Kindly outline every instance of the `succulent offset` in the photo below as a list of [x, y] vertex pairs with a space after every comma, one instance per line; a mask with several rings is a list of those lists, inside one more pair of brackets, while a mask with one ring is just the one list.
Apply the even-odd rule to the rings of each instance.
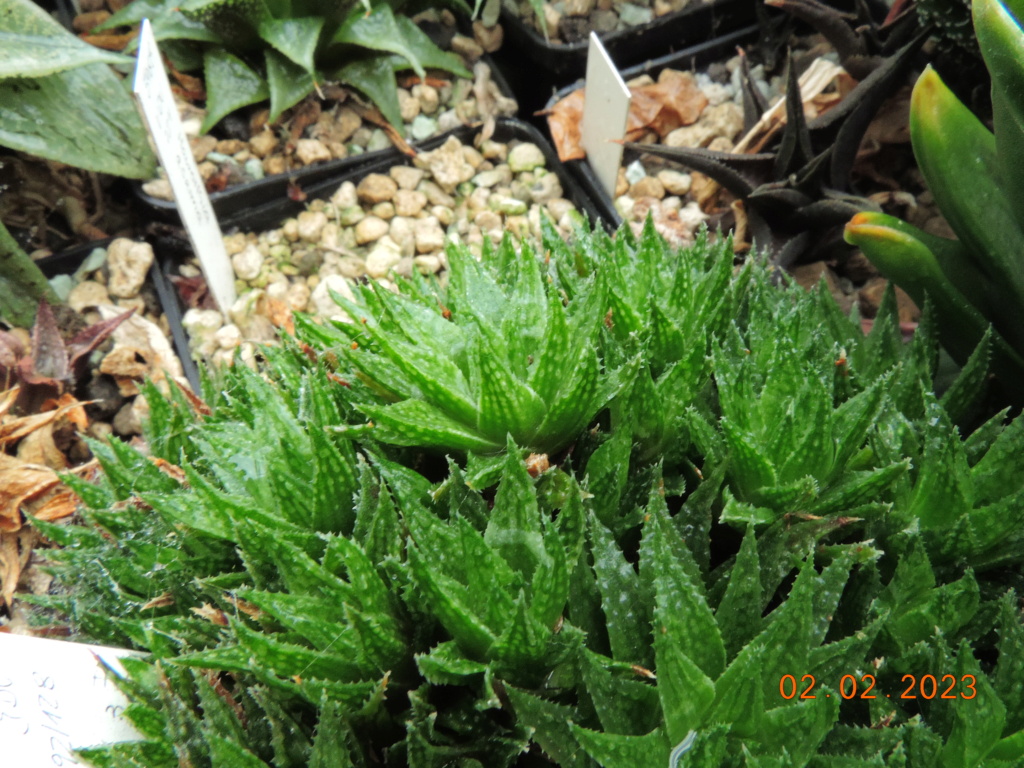
[[377, 395], [377, 402], [367, 401], [359, 407], [372, 422], [365, 429], [376, 439], [395, 444], [429, 446], [451, 451], [495, 452], [504, 448], [508, 435], [519, 445], [539, 453], [553, 453], [565, 447], [630, 380], [637, 365], [625, 363], [613, 370], [606, 369], [595, 344], [604, 314], [604, 289], [595, 279], [581, 285], [573, 300], [567, 302], [544, 278], [540, 261], [528, 244], [517, 254], [509, 235], [496, 250], [486, 242], [481, 263], [463, 245], [449, 248], [448, 290], [437, 294], [423, 290], [397, 296], [376, 284], [358, 287], [358, 303], [340, 299], [354, 323], [335, 323], [333, 330], [309, 328], [320, 343], [333, 341], [367, 390]]

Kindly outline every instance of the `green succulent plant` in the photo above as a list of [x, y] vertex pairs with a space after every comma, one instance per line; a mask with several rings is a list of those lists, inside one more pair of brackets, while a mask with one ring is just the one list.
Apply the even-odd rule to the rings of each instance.
[[538, 453], [554, 453], [567, 446], [635, 375], [638, 359], [610, 370], [602, 362], [596, 343], [604, 314], [604, 288], [594, 279], [577, 285], [577, 294], [569, 302], [543, 277], [541, 261], [527, 243], [517, 252], [509, 235], [496, 250], [487, 245], [479, 263], [467, 248], [456, 245], [449, 250], [450, 274], [447, 290], [441, 295], [414, 288], [397, 296], [373, 283], [358, 288], [357, 302], [337, 297], [355, 323], [336, 323], [328, 328], [306, 325], [308, 341], [333, 347], [362, 383], [368, 398], [358, 406], [372, 422], [358, 430], [386, 443], [435, 447], [442, 450], [494, 453], [505, 448], [507, 435], [522, 447]]
[[353, 87], [377, 106], [391, 125], [401, 125], [395, 72], [411, 69], [422, 78], [427, 68], [440, 69], [466, 77], [470, 76], [458, 55], [440, 50], [409, 17], [399, 12], [401, 4], [350, 0], [333, 3], [316, 0], [190, 0], [183, 4], [173, 0], [137, 0], [112, 16], [101, 29], [134, 24], [149, 16], [156, 39], [185, 72], [202, 68], [207, 97], [206, 114], [201, 130], [206, 132], [227, 115], [243, 107], [269, 100], [271, 121], [317, 89], [320, 83], [334, 82]]
[[942, 212], [958, 237], [957, 241], [928, 235], [899, 220], [873, 213], [858, 214], [846, 227], [846, 240], [860, 247], [884, 275], [894, 280], [918, 301], [927, 293], [940, 311], [942, 341], [951, 354], [962, 363], [992, 325], [993, 368], [1006, 388], [1019, 400], [1021, 375], [1024, 371], [1024, 336], [1017, 316], [1024, 300], [1024, 268], [1021, 257], [1024, 235], [1021, 184], [1011, 169], [1017, 167], [1024, 141], [1024, 121], [1020, 113], [1020, 51], [1024, 49], [1024, 34], [1019, 21], [1021, 8], [994, 0], [973, 2], [974, 23], [983, 56], [992, 78], [995, 133], [990, 132], [944, 84], [935, 70], [927, 69], [916, 82], [911, 103], [911, 136], [917, 161]]
[[[131, 65], [131, 58], [98, 49], [81, 41], [30, 0], [3, 0], [0, 4], [0, 47], [0, 101], [5, 105], [0, 115], [0, 145], [88, 170], [132, 178], [148, 178], [155, 169], [155, 156], [148, 144], [147, 133], [131, 99], [111, 65]], [[67, 120], [68, 104], [75, 103], [75, 121]]]
[[[35, 524], [62, 548], [52, 552], [61, 591], [26, 599], [69, 616], [79, 637], [142, 649], [148, 657], [126, 659], [127, 716], [143, 740], [82, 751], [98, 766], [467, 766], [563, 765], [581, 768], [795, 766], [1010, 767], [1024, 759], [1024, 631], [1016, 593], [989, 575], [1010, 564], [1019, 522], [988, 531], [1019, 493], [1007, 480], [1022, 426], [992, 419], [964, 441], [948, 415], [968, 403], [966, 378], [937, 401], [931, 393], [936, 341], [926, 316], [920, 341], [900, 343], [891, 293], [869, 338], [825, 293], [777, 288], [763, 261], [734, 273], [721, 243], [675, 254], [650, 234], [616, 239], [581, 231], [570, 246], [549, 241], [544, 258], [507, 242], [480, 260], [453, 248], [447, 287], [416, 279], [391, 292], [364, 288], [344, 305], [354, 323], [300, 327], [304, 341], [268, 350], [261, 373], [238, 365], [204, 384], [202, 401], [149, 386], [148, 456], [120, 442], [92, 444], [104, 471], [99, 484], [68, 478], [83, 501], [82, 525]], [[677, 353], [652, 341], [660, 312], [673, 322], [711, 362], [683, 417], [685, 449], [647, 457], [638, 442], [630, 377], [665, 375]], [[555, 364], [569, 383], [580, 369], [593, 379], [552, 446], [520, 444], [512, 430], [523, 419], [503, 404], [493, 408], [478, 367], [484, 349], [524, 388]], [[974, 698], [952, 702], [898, 698], [907, 682], [928, 675], [973, 679]], [[936, 500], [950, 488], [935, 479], [945, 466], [959, 473], [965, 501], [944, 517]], [[412, 401], [433, 409], [428, 428], [388, 419], [387, 410]], [[572, 445], [547, 468], [524, 460], [527, 450]], [[688, 280], [722, 292], [689, 306], [680, 288]], [[785, 676], [814, 681], [815, 699], [789, 693]], [[874, 700], [850, 692], [869, 675], [881, 694]], [[763, 517], [732, 514], [753, 498], [770, 512]], [[808, 475], [815, 483], [809, 498], [786, 487]], [[609, 404], [592, 393], [622, 375]], [[612, 354], [630, 362], [609, 375], [600, 366]], [[962, 377], [985, 371], [984, 346]], [[648, 281], [650, 292], [635, 293], [617, 279]], [[539, 407], [530, 417], [544, 425], [553, 410]], [[484, 444], [481, 425], [500, 421]], [[357, 426], [365, 413], [379, 425]]]

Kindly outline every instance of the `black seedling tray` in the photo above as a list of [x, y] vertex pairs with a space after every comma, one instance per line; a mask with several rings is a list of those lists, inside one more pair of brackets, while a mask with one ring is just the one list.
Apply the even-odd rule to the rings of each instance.
[[[198, 370], [189, 353], [188, 341], [182, 323], [182, 306], [176, 292], [155, 260], [148, 273], [148, 278], [153, 284], [161, 309], [166, 317], [171, 334], [172, 345], [181, 362], [185, 376], [195, 392], [199, 392], [200, 382]], [[48, 279], [61, 274], [73, 274], [91, 253], [95, 248], [105, 248], [112, 242], [113, 237], [84, 244], [41, 259], [36, 263]]]
[[[683, 70], [691, 70], [734, 55], [736, 47], [756, 39], [758, 28], [754, 24], [715, 39], [629, 68], [622, 72], [623, 80], [628, 81], [647, 73], [656, 79], [661, 70], [668, 68]], [[607, 194], [587, 160], [569, 160], [564, 165], [575, 182], [594, 203], [602, 219], [617, 227], [623, 221], [614, 207], [612, 198]], [[581, 80], [558, 91], [547, 104], [548, 108], [585, 84]]]
[[[639, 63], [650, 57], [696, 45], [752, 23], [756, 17], [755, 3], [761, 0], [692, 0], [686, 8], [631, 28], [600, 35], [601, 41], [613, 61], [620, 67]], [[545, 39], [542, 33], [504, 8], [500, 18], [506, 34], [505, 50], [520, 54], [564, 83], [585, 75], [589, 40], [557, 44]]]
[[[287, 197], [275, 196], [253, 205], [222, 223], [223, 230], [261, 231], [275, 227], [306, 209], [308, 201], [330, 198], [344, 181], [357, 183], [371, 173], [387, 173], [390, 168], [397, 165], [412, 165], [412, 159], [392, 149], [374, 162], [343, 172], [305, 188], [306, 202], [293, 201]], [[602, 219], [600, 209], [567, 171], [546, 139], [536, 127], [514, 118], [499, 118], [492, 139], [501, 142], [519, 140], [536, 144], [545, 156], [547, 170], [557, 174], [565, 197], [576, 205], [577, 209], [593, 223], [602, 222], [606, 227], [609, 223]], [[158, 246], [157, 258], [165, 285], [169, 284], [169, 276], [176, 273], [176, 266], [193, 253], [183, 236]], [[425, 152], [441, 146], [451, 135], [457, 137], [465, 144], [470, 144], [478, 129], [465, 126], [424, 141], [419, 148]], [[177, 303], [179, 319], [185, 309], [176, 292], [173, 300]]]
[[[381, 158], [390, 157], [394, 148], [382, 149], [294, 169], [282, 174], [277, 174], [247, 183], [235, 185], [209, 195], [214, 212], [218, 220], [222, 221], [242, 215], [255, 205], [261, 205], [272, 199], [287, 199], [290, 186], [295, 185], [308, 194], [311, 187], [346, 173], [355, 173], [358, 169], [371, 165]], [[139, 181], [132, 185], [143, 210], [143, 214], [151, 219], [181, 225], [176, 202], [153, 197], [142, 189], [143, 182]], [[503, 94], [512, 97], [512, 91], [495, 63], [488, 55], [481, 58], [490, 67], [493, 79]], [[416, 148], [426, 147], [435, 137], [422, 141], [409, 141], [410, 145]]]

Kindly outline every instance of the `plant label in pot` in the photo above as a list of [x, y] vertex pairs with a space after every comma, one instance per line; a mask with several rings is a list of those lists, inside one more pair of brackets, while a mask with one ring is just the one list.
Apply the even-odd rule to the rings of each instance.
[[226, 314], [236, 299], [232, 267], [224, 247], [221, 231], [180, 122], [169, 83], [149, 20], [144, 19], [140, 28], [138, 61], [132, 90], [140, 107], [173, 191], [188, 235], [201, 264], [212, 294], [220, 310]]
[[122, 714], [129, 702], [108, 676], [105, 666], [122, 675], [124, 671], [119, 659], [136, 653], [128, 650], [8, 634], [0, 635], [0, 695], [0, 741], [4, 746], [4, 764], [24, 768], [37, 768], [81, 764], [72, 750], [118, 742], [140, 740], [141, 736]]
[[613, 195], [623, 150], [621, 142], [625, 134], [630, 101], [630, 91], [596, 34], [591, 32], [587, 64], [587, 82], [589, 86], [581, 124], [582, 144], [590, 164], [608, 195]]

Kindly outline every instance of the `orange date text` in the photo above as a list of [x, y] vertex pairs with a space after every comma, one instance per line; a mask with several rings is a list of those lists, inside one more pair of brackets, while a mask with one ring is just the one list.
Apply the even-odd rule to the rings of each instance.
[[[840, 678], [838, 687], [839, 695], [844, 699], [873, 699], [877, 698], [924, 699], [973, 699], [977, 696], [975, 676], [966, 674], [957, 679], [952, 673], [939, 677], [929, 674], [918, 676], [908, 674], [903, 676], [902, 683], [905, 687], [900, 694], [882, 694], [875, 690], [876, 678], [870, 674], [865, 674], [858, 677], [849, 673]], [[803, 699], [815, 699], [820, 695], [831, 697], [831, 693], [816, 693], [815, 688], [819, 681], [812, 675], [806, 673], [797, 680], [796, 676], [787, 674], [780, 677], [779, 690], [781, 697], [788, 700], [796, 698]]]

